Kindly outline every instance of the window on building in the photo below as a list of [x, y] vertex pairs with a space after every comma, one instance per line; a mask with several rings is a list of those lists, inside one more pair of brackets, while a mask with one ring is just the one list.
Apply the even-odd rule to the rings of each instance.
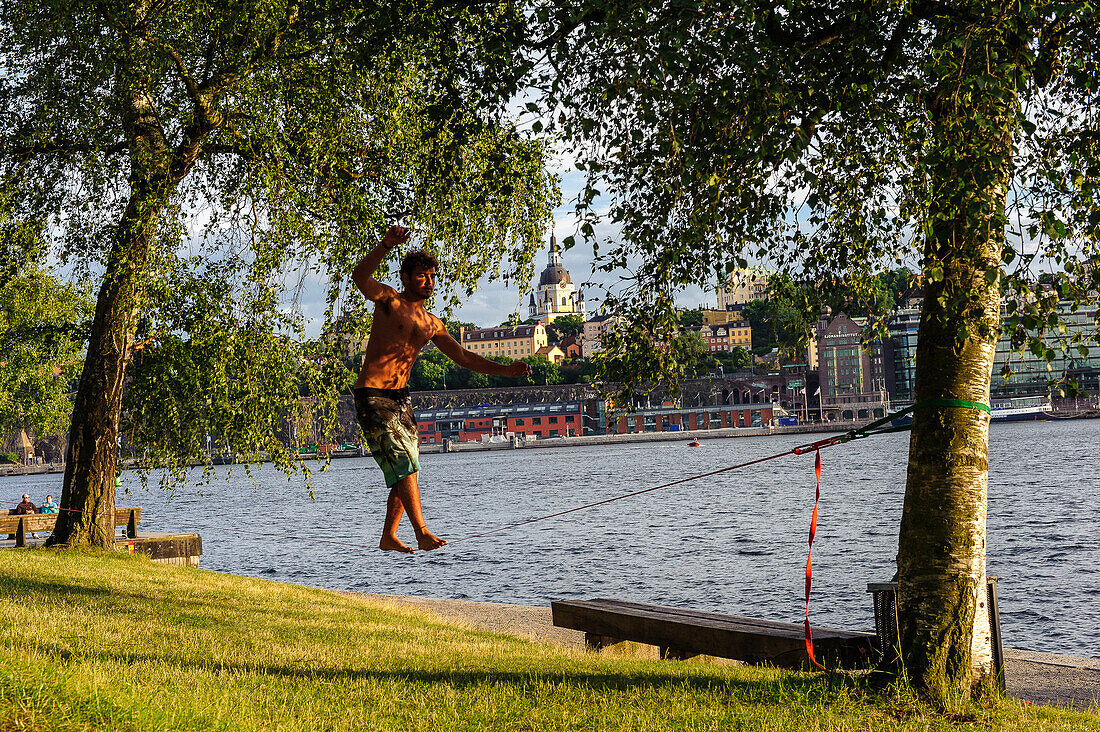
[[565, 417], [565, 421], [568, 423], [572, 423], [575, 422], [575, 416], [571, 415]]
[[558, 423], [558, 417], [556, 416], [550, 416], [548, 420], [549, 424], [554, 424]]
[[517, 418], [515, 421], [515, 425], [518, 426], [524, 426], [525, 422], [524, 418]]
[[533, 417], [531, 421], [532, 425], [540, 425], [541, 423], [541, 417]]

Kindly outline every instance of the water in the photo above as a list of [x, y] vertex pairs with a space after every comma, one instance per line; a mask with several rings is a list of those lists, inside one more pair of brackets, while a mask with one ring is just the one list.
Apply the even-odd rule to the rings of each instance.
[[[203, 538], [203, 568], [333, 589], [542, 605], [556, 599], [610, 597], [798, 622], [802, 617], [807, 532], [814, 496], [813, 456], [793, 456], [736, 471], [409, 557], [360, 548], [239, 533], [236, 529], [376, 545], [386, 498], [380, 472], [369, 458], [335, 460], [328, 472], [313, 476], [313, 502], [299, 477], [289, 481], [268, 465], [255, 469], [250, 479], [238, 465], [229, 480], [167, 494], [154, 487], [142, 489], [131, 472], [124, 477], [132, 496], [119, 495], [118, 505], [143, 505], [143, 530], [198, 530]], [[1100, 658], [1100, 553], [1094, 527], [1100, 479], [1094, 447], [1100, 443], [1100, 419], [995, 425], [991, 428], [988, 571], [1002, 578], [998, 586], [1005, 646]], [[782, 451], [806, 441], [806, 435], [712, 440], [695, 449], [678, 442], [421, 456], [424, 513], [436, 534], [452, 539]], [[824, 450], [822, 496], [814, 556], [813, 623], [870, 631], [874, 618], [866, 583], [892, 578], [903, 492], [908, 435], [893, 433]], [[0, 498], [14, 504], [26, 489], [36, 500], [60, 491], [60, 475], [0, 480]], [[401, 532], [412, 538], [407, 518]]]

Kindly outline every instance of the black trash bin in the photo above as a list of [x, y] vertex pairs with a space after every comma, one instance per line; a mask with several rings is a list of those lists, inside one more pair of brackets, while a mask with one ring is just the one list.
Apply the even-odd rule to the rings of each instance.
[[[897, 581], [884, 583], [869, 583], [866, 590], [872, 594], [874, 611], [877, 647], [882, 655], [882, 663], [886, 666], [894, 666], [898, 660], [898, 625], [896, 607]], [[987, 576], [987, 603], [990, 626], [993, 663], [998, 685], [1001, 691], [1005, 690], [1004, 656], [1002, 644], [996, 588], [997, 576]]]

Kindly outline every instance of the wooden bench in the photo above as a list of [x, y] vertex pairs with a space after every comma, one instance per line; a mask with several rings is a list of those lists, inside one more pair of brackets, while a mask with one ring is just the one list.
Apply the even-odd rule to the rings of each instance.
[[[21, 547], [26, 545], [26, 533], [45, 532], [53, 530], [58, 514], [33, 514], [17, 515], [9, 513], [9, 515], [0, 515], [0, 535], [5, 534], [15, 537], [15, 547]], [[126, 525], [126, 537], [131, 538], [137, 537], [137, 525], [141, 523], [141, 507], [116, 507], [114, 511], [114, 521], [115, 527]]]
[[[596, 649], [622, 641], [629, 641], [658, 646], [662, 658], [683, 659], [702, 654], [754, 663], [766, 663], [785, 668], [805, 668], [810, 665], [805, 648], [804, 625], [607, 599], [552, 602], [553, 622], [555, 626], [584, 631], [587, 645]], [[874, 661], [875, 634], [812, 626], [815, 657], [824, 665], [854, 667], [870, 665]]]

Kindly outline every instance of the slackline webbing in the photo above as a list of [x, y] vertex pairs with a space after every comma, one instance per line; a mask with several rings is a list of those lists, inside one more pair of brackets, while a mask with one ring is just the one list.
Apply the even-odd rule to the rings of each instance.
[[720, 474], [793, 454], [800, 455], [818, 451], [823, 448], [875, 435], [910, 430], [911, 424], [878, 428], [919, 409], [938, 407], [969, 408], [991, 413], [990, 407], [984, 403], [952, 399], [935, 399], [923, 401], [890, 414], [863, 427], [793, 448], [784, 452], [701, 474], [579, 506], [452, 540], [449, 545], [502, 532], [523, 526], [599, 506], [703, 478]]

